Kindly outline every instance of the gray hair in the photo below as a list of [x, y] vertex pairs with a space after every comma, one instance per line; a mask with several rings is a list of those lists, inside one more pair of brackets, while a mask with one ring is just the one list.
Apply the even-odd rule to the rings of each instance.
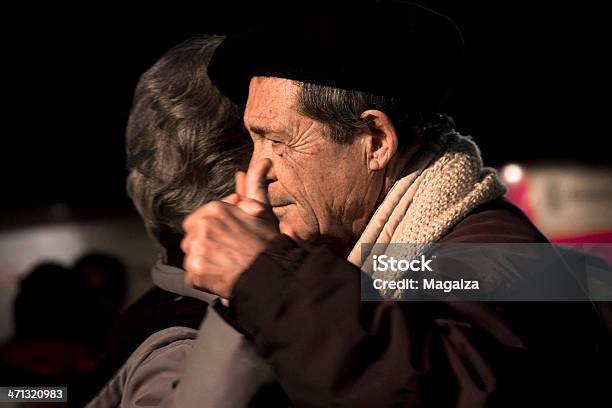
[[185, 216], [201, 205], [209, 201], [221, 198], [233, 192], [235, 171], [246, 168], [251, 150], [251, 146], [243, 128], [240, 109], [220, 93], [207, 76], [206, 69], [214, 50], [224, 38], [208, 36], [191, 39], [169, 50], [148, 70], [140, 78], [135, 93], [126, 133], [128, 178], [127, 191], [143, 219], [148, 232], [165, 248], [177, 245], [177, 240], [183, 233], [181, 225]]
[[342, 145], [352, 143], [356, 136], [366, 130], [370, 124], [360, 116], [365, 110], [374, 109], [379, 110], [387, 114], [396, 128], [399, 138], [399, 148], [407, 148], [421, 138], [434, 138], [439, 135], [455, 128], [454, 120], [446, 115], [433, 112], [416, 112], [400, 99], [392, 97], [310, 83], [296, 82], [300, 87], [297, 97], [297, 108], [300, 113], [324, 124], [327, 138]]

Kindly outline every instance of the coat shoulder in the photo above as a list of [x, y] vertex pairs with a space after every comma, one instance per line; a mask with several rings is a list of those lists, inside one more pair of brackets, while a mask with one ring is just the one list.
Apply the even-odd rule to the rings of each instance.
[[462, 242], [485, 243], [548, 243], [547, 239], [520, 209], [504, 198], [499, 198], [479, 206], [462, 219], [446, 234], [440, 239], [438, 243], [458, 243]]

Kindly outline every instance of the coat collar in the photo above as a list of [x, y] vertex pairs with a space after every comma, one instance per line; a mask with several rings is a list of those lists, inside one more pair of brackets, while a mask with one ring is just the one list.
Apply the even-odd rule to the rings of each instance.
[[181, 269], [165, 264], [160, 261], [158, 261], [152, 269], [152, 279], [155, 285], [162, 289], [179, 295], [198, 299], [210, 304], [211, 303], [219, 297], [213, 294], [201, 291], [186, 284], [184, 279], [185, 271]]

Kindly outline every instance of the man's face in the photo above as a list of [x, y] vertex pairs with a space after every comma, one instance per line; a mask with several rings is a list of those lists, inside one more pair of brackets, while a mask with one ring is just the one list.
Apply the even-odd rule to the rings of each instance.
[[324, 136], [324, 128], [321, 123], [300, 114], [296, 108], [299, 86], [291, 80], [266, 77], [254, 77], [251, 82], [244, 120], [254, 142], [253, 160], [270, 159], [274, 165], [268, 176], [270, 181], [268, 189], [270, 201], [275, 215], [279, 219], [281, 232], [286, 233], [291, 230], [301, 239], [326, 243], [334, 247], [344, 248], [364, 230], [381, 188], [381, 178], [368, 169], [366, 139], [357, 137], [352, 144], [341, 145], [333, 142]]

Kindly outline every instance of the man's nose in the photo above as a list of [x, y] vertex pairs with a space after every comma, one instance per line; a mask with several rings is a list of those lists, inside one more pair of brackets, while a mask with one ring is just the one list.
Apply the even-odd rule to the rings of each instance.
[[273, 163], [267, 174], [266, 179], [269, 184], [277, 180], [276, 173], [276, 164], [274, 155], [272, 151], [262, 143], [262, 144], [255, 143], [250, 164], [253, 164], [259, 160], [268, 159]]
[[272, 165], [269, 170], [266, 176], [266, 180], [268, 183], [269, 184], [277, 180], [275, 167], [275, 163], [276, 162], [272, 161]]

